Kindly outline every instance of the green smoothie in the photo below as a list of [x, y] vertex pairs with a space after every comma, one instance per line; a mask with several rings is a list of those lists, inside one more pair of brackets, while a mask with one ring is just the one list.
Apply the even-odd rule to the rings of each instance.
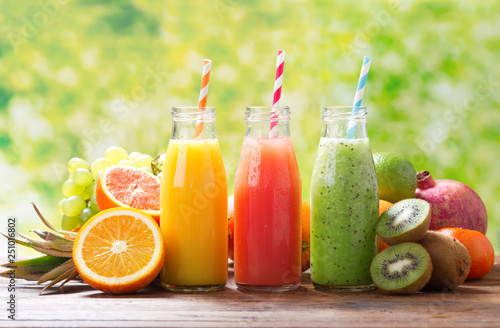
[[369, 268], [372, 261], [377, 252], [375, 226], [378, 216], [378, 184], [368, 138], [356, 139], [328, 138], [322, 137], [320, 142], [312, 177], [311, 188], [311, 278], [316, 287], [326, 289], [361, 289], [365, 286], [372, 284]]

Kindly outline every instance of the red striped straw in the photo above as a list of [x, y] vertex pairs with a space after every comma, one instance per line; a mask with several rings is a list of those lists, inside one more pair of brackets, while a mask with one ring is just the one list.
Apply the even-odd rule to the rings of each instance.
[[201, 134], [203, 130], [203, 124], [204, 126], [203, 120], [201, 117], [202, 112], [205, 110], [207, 100], [208, 92], [209, 82], [211, 67], [211, 60], [205, 58], [202, 74], [202, 79], [200, 93], [199, 98], [199, 102], [198, 117], [195, 130], [195, 139], [201, 139]]
[[[282, 87], [283, 73], [284, 69], [285, 51], [280, 50], [278, 52], [276, 68], [276, 73], [274, 86], [273, 103], [273, 107], [279, 107], [280, 105]], [[276, 137], [277, 134], [278, 115], [273, 108], [271, 115], [270, 131], [269, 136], [271, 137]]]

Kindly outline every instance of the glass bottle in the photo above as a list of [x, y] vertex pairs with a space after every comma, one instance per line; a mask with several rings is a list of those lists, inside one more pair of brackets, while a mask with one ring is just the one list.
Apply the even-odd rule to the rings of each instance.
[[336, 107], [322, 107], [322, 132], [311, 181], [311, 279], [316, 289], [330, 291], [359, 291], [373, 289], [369, 268], [372, 261], [377, 252], [375, 225], [378, 218], [378, 183], [366, 128], [366, 107], [355, 108], [354, 113], [352, 106], [340, 106]]
[[[290, 114], [288, 107], [248, 107], [246, 111], [246, 133], [243, 143], [235, 179], [234, 194], [235, 223], [234, 228], [234, 253], [235, 258], [234, 269], [235, 281], [238, 287], [245, 290], [274, 292], [292, 290], [299, 286], [301, 279], [301, 226], [302, 186], [289, 128]], [[270, 121], [276, 122], [276, 136], [270, 137]], [[274, 109], [276, 117], [272, 114]]]
[[[216, 132], [216, 108], [208, 107], [200, 114], [197, 107], [174, 107], [172, 111], [173, 131], [166, 154], [161, 181], [161, 204], [160, 225], [164, 239], [166, 255], [161, 275], [161, 284], [166, 290], [186, 292], [219, 290], [225, 286], [227, 279], [227, 251], [228, 235], [227, 212], [227, 180]], [[197, 121], [203, 121], [203, 130], [199, 137], [195, 139], [195, 128]]]

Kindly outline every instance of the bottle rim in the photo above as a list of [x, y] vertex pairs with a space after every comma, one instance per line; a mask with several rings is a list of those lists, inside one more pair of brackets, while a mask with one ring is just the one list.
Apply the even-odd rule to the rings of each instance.
[[367, 112], [365, 106], [323, 106], [321, 114], [322, 119], [328, 121], [342, 121], [359, 120], [366, 119]]
[[[252, 122], [256, 122], [271, 121], [271, 120], [278, 121], [286, 121], [290, 120], [290, 110], [289, 106], [275, 106], [277, 107], [269, 106], [247, 106], [246, 109], [246, 121]], [[277, 118], [272, 116], [277, 115]], [[274, 115], [272, 114], [274, 110]]]
[[[172, 107], [171, 113], [172, 115], [172, 120], [175, 122], [196, 122], [197, 120], [201, 120], [205, 122], [214, 122], [216, 118], [216, 111], [215, 107], [210, 107], [188, 106], [179, 106], [175, 107]], [[204, 110], [200, 112], [199, 109], [203, 108]]]

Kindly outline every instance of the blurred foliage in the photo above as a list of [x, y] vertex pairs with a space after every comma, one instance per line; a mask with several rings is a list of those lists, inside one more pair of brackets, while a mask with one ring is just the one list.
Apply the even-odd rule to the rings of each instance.
[[488, 236], [497, 250], [500, 233], [500, 174], [494, 161], [499, 159], [500, 119], [499, 105], [500, 99], [500, 1], [392, 1], [218, 0], [209, 1], [85, 0], [26, 0], [1, 2], [0, 14], [0, 102], [0, 174], [2, 219], [12, 215], [18, 216], [23, 228], [37, 221], [28, 202], [35, 201], [47, 216], [59, 220], [55, 205], [62, 196], [60, 187], [66, 176], [66, 161], [73, 156], [81, 156], [91, 161], [100, 156], [109, 145], [120, 145], [131, 151], [140, 151], [154, 155], [165, 152], [171, 130], [170, 107], [197, 104], [203, 58], [213, 59], [208, 105], [216, 107], [218, 112], [218, 132], [231, 190], [244, 131], [244, 108], [250, 105], [267, 105], [271, 104], [276, 52], [279, 48], [287, 51], [283, 88], [284, 101], [292, 110], [292, 134], [303, 181], [304, 198], [308, 198], [310, 178], [320, 134], [320, 107], [324, 105], [348, 105], [352, 103], [363, 55], [373, 58], [364, 100], [369, 112], [369, 135], [373, 152], [390, 151], [404, 154], [418, 170], [428, 169], [436, 179], [449, 178], [467, 183], [484, 199], [489, 215]]

